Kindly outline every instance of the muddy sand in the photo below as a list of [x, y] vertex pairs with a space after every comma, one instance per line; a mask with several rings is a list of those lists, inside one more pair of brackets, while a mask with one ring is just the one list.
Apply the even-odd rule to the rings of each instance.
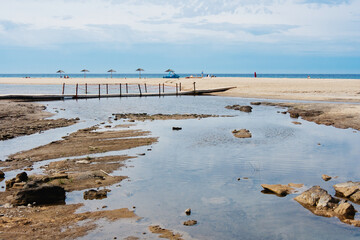
[[[285, 112], [289, 114], [291, 118], [295, 119], [300, 117], [305, 120], [325, 125], [343, 129], [352, 128], [360, 131], [360, 104], [342, 104], [320, 103], [285, 103], [263, 102], [257, 102], [256, 105], [276, 106], [289, 109]], [[298, 124], [296, 121], [294, 124]]]
[[25, 102], [21, 102], [7, 101], [2, 100], [0, 103], [0, 140], [5, 140], [14, 138], [18, 136], [28, 135], [36, 133], [40, 133], [47, 130], [56, 128], [69, 126], [76, 123], [78, 119], [44, 119], [52, 116], [53, 114], [45, 111], [46, 107], [42, 105], [34, 103]]

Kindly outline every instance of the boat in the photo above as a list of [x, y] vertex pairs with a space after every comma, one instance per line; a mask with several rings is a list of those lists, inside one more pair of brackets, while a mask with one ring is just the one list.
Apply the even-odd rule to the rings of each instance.
[[175, 74], [174, 70], [170, 69], [169, 69], [164, 72], [168, 72], [169, 74], [165, 76], [162, 77], [164, 78], [174, 78], [178, 79], [181, 77], [179, 75]]

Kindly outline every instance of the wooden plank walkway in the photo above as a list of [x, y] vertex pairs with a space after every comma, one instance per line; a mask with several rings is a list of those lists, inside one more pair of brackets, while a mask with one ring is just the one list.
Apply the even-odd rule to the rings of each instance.
[[0, 99], [26, 100], [55, 100], [78, 99], [101, 98], [109, 98], [132, 97], [151, 97], [170, 96], [193, 95], [198, 95], [209, 94], [219, 92], [223, 92], [236, 87], [225, 87], [227, 88], [210, 89], [206, 90], [186, 91], [166, 93], [134, 93], [112, 94], [80, 94], [76, 95], [72, 94], [32, 94], [0, 94]]

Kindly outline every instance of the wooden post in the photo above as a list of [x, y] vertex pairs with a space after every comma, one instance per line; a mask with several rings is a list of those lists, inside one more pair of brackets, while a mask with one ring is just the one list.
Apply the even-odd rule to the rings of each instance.
[[106, 84], [106, 93], [108, 96], [108, 84]]
[[98, 93], [99, 91], [98, 95], [100, 99], [100, 83], [98, 86]]
[[145, 89], [145, 93], [147, 93], [147, 87], [146, 82], [144, 85]]
[[126, 83], [126, 93], [128, 93], [128, 83]]
[[179, 90], [181, 93], [181, 81], [179, 84]]
[[196, 92], [196, 82], [193, 82], [194, 88], [194, 96]]
[[122, 94], [122, 88], [121, 90], [122, 86], [121, 88], [121, 83], [119, 84], [120, 92], [120, 98]]
[[63, 83], [62, 91], [62, 95], [64, 95], [65, 87], [65, 83]]
[[76, 98], [78, 98], [78, 84], [76, 84]]
[[162, 85], [163, 94], [165, 92], [164, 89], [164, 82]]
[[161, 84], [159, 84], [159, 98], [161, 95]]
[[88, 93], [87, 88], [87, 83], [85, 83], [85, 94], [87, 94]]
[[140, 98], [142, 96], [140, 84], [138, 84], [139, 91], [140, 93]]
[[178, 95], [178, 83], [176, 83], [176, 95]]

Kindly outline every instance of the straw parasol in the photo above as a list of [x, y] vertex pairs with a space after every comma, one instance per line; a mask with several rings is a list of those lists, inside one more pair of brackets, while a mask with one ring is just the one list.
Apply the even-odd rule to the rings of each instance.
[[112, 77], [112, 73], [117, 71], [114, 71], [116, 70], [111, 69], [107, 71], [111, 73], [111, 79]]
[[90, 72], [88, 71], [90, 70], [84, 69], [80, 71], [83, 72], [84, 72], [84, 78], [86, 78], [86, 72]]
[[55, 73], [59, 73], [60, 74], [60, 78], [61, 78], [61, 74], [65, 72], [63, 70], [59, 70]]
[[135, 70], [139, 72], [139, 77], [141, 80], [141, 72], [145, 70], [141, 68], [139, 68]]
[[176, 72], [174, 70], [170, 69], [169, 69], [164, 72]]

